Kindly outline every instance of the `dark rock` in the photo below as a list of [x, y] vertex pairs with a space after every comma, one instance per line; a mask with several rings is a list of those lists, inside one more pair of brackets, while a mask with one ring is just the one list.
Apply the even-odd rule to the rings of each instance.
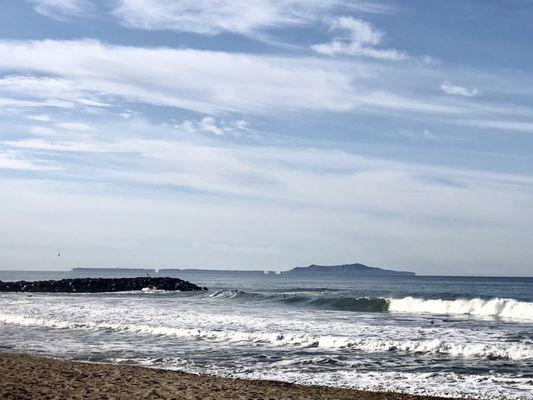
[[49, 292], [86, 293], [107, 292], [130, 291], [141, 290], [144, 288], [150, 288], [159, 290], [180, 291], [208, 290], [192, 283], [177, 278], [163, 277], [138, 277], [136, 278], [82, 278], [28, 282], [24, 281], [12, 282], [4, 282], [0, 281], [0, 292]]

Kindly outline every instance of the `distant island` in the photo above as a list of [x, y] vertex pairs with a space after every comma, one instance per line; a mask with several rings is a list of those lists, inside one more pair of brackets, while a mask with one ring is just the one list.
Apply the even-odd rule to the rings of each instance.
[[349, 264], [326, 266], [313, 264], [306, 267], [297, 267], [282, 273], [285, 275], [294, 275], [325, 276], [406, 276], [415, 276], [415, 272], [398, 271], [390, 270], [374, 267], [370, 267], [363, 264], [356, 263], [354, 264]]
[[78, 273], [93, 273], [110, 272], [133, 273], [143, 273], [141, 274], [150, 273], [155, 273], [157, 270], [150, 268], [135, 268], [105, 267], [94, 267], [96, 268], [88, 267], [74, 267], [71, 272]]
[[159, 269], [158, 272], [160, 274], [170, 274], [189, 273], [196, 274], [194, 273], [207, 274], [222, 274], [255, 275], [262, 275], [269, 274], [269, 271], [257, 270], [241, 270], [219, 269], [212, 269], [190, 268], [186, 268], [182, 269], [176, 268], [168, 268], [164, 269]]
[[358, 263], [353, 264], [333, 265], [329, 266], [317, 265], [313, 264], [306, 267], [296, 267], [290, 270], [286, 271], [242, 270], [218, 269], [196, 268], [164, 268], [160, 269], [138, 268], [92, 268], [80, 267], [72, 268], [72, 272], [78, 275], [97, 275], [101, 274], [108, 275], [121, 275], [125, 274], [130, 275], [137, 275], [156, 274], [160, 276], [167, 275], [194, 274], [227, 275], [244, 275], [253, 276], [270, 275], [305, 276], [322, 276], [345, 277], [370, 276], [415, 276], [415, 272], [399, 271], [391, 270], [373, 267]]

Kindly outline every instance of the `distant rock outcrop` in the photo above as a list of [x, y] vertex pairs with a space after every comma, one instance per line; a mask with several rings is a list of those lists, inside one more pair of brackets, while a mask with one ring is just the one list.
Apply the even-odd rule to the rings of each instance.
[[28, 281], [6, 282], [0, 281], [0, 292], [46, 292], [85, 293], [132, 291], [140, 290], [148, 288], [158, 290], [181, 291], [185, 291], [208, 290], [192, 283], [177, 278], [163, 277], [137, 277], [135, 278], [82, 278], [55, 280], [40, 281], [26, 282]]
[[316, 265], [314, 264], [307, 267], [296, 267], [288, 271], [284, 272], [284, 274], [296, 275], [331, 276], [410, 276], [414, 276], [415, 272], [396, 271], [367, 266], [363, 264], [349, 264], [328, 266]]

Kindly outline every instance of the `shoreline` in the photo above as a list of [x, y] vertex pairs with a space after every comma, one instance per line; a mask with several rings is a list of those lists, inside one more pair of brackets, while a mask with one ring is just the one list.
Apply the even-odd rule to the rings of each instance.
[[311, 386], [268, 380], [248, 380], [237, 378], [229, 378], [129, 365], [82, 362], [7, 352], [0, 352], [0, 398], [7, 400], [42, 399], [189, 399], [215, 400], [228, 399], [287, 400], [305, 399], [374, 400], [451, 400], [455, 398], [407, 394], [392, 392], [377, 392], [322, 386]]

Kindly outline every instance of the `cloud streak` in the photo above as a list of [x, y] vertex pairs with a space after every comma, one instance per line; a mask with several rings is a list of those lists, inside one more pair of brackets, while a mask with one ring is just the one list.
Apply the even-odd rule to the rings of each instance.
[[473, 97], [479, 95], [479, 90], [475, 88], [471, 89], [463, 86], [454, 85], [447, 81], [445, 81], [440, 85], [440, 89], [444, 92], [448, 94], [453, 95], [467, 97]]
[[[64, 130], [49, 138], [22, 138], [3, 143], [11, 157], [2, 159], [4, 168], [17, 168], [33, 174], [24, 187], [33, 194], [15, 205], [13, 195], [23, 189], [7, 191], [4, 198], [13, 214], [23, 221], [27, 206], [37, 214], [44, 213], [48, 199], [63, 199], [71, 217], [78, 216], [77, 230], [87, 232], [79, 255], [103, 239], [89, 234], [98, 227], [93, 223], [95, 215], [110, 236], [122, 234], [119, 244], [123, 252], [144, 241], [139, 232], [149, 232], [166, 240], [181, 240], [188, 245], [221, 249], [208, 252], [207, 265], [216, 265], [219, 260], [233, 260], [233, 265], [244, 264], [276, 265], [276, 261], [300, 263], [309, 258], [359, 257], [370, 254], [380, 263], [401, 262], [411, 266], [415, 260], [438, 265], [440, 258], [450, 263], [460, 261], [458, 246], [471, 252], [470, 262], [491, 264], [495, 253], [517, 247], [533, 222], [527, 212], [533, 192], [533, 181], [530, 177], [508, 174], [494, 174], [384, 160], [333, 149], [264, 147], [225, 144], [181, 137], [179, 127], [157, 126], [133, 118], [120, 123], [92, 125], [93, 135], [76, 135]], [[31, 159], [52, 158], [56, 171], [45, 186], [36, 183], [43, 172], [33, 168]], [[139, 228], [128, 232], [113, 230], [119, 214]], [[272, 252], [240, 253], [238, 247], [259, 248], [266, 243], [270, 244]], [[69, 227], [60, 221], [52, 226], [68, 238]], [[31, 233], [34, 243], [46, 245], [46, 238]], [[128, 199], [126, 210], [114, 207], [125, 195]], [[226, 217], [232, 226], [216, 234], [218, 224], [227, 224]], [[172, 252], [157, 262], [170, 263], [176, 255]], [[375, 247], [376, 242], [388, 248], [387, 257]], [[194, 255], [182, 261], [196, 264], [200, 260]], [[490, 243], [491, 252], [472, 251], [483, 247]], [[19, 223], [16, 230], [22, 232], [24, 224]], [[104, 251], [105, 257], [112, 257], [112, 253]], [[3, 215], [3, 222], [12, 217]], [[161, 135], [166, 138], [146, 138]]]
[[304, 26], [321, 18], [324, 14], [336, 9], [367, 12], [386, 12], [388, 8], [377, 3], [364, 1], [326, 0], [218, 0], [211, 1], [201, 0], [183, 0], [179, 1], [161, 0], [119, 0], [113, 14], [126, 26], [139, 29], [158, 30], [170, 30], [196, 33], [206, 35], [213, 35], [223, 32], [228, 32], [254, 36], [261, 31], [291, 26]]
[[[67, 108], [105, 108], [125, 102], [166, 106], [194, 111], [203, 114], [248, 113], [258, 115], [280, 114], [299, 111], [348, 112], [364, 109], [409, 111], [415, 113], [458, 114], [483, 112], [482, 108], [444, 98], [421, 96], [424, 73], [430, 78], [435, 72], [424, 71], [420, 66], [406, 65], [395, 67], [382, 65], [378, 62], [328, 60], [312, 57], [288, 57], [183, 49], [134, 47], [109, 45], [94, 40], [62, 41], [43, 40], [39, 41], [0, 41], [0, 71], [7, 71], [11, 74], [0, 78], [0, 93], [6, 104], [25, 106], [51, 106]], [[371, 44], [373, 32], [369, 31], [364, 42]]]
[[91, 8], [89, 3], [85, 0], [27, 0], [34, 6], [34, 10], [39, 13], [48, 17], [61, 20], [67, 17], [86, 15]]
[[[123, 98], [129, 101], [182, 108], [209, 114], [225, 111], [244, 111], [260, 113], [283, 109], [321, 110], [342, 111], [353, 107], [353, 94], [349, 76], [321, 61], [310, 59], [295, 59], [195, 50], [155, 49], [105, 45], [95, 41], [39, 41], [35, 42], [0, 42], [0, 69], [57, 75], [53, 78], [7, 77], [4, 81], [4, 87], [10, 91], [26, 92], [30, 84], [33, 88], [30, 93], [40, 93], [51, 89], [58, 99], [98, 106], [104, 105], [106, 96]], [[95, 93], [99, 95], [99, 101], [92, 98]]]
[[312, 48], [316, 52], [330, 56], [344, 55], [355, 56], [362, 56], [379, 59], [397, 61], [409, 58], [405, 53], [392, 49], [385, 49], [377, 48], [378, 45], [382, 44], [385, 34], [366, 21], [349, 16], [337, 17], [332, 23], [331, 29], [335, 31], [341, 31], [345, 35], [336, 37], [331, 42], [313, 45]]
[[[472, 121], [494, 120], [512, 115], [520, 118], [486, 127], [518, 132], [529, 130], [531, 109], [522, 105], [486, 103], [464, 95], [437, 95], [426, 90], [451, 72], [444, 67], [427, 66], [414, 59], [399, 63], [384, 62], [380, 59], [327, 59], [316, 57], [256, 55], [187, 49], [155, 48], [110, 45], [93, 40], [62, 41], [45, 40], [41, 41], [0, 41], [0, 102], [3, 114], [16, 114], [25, 110], [39, 109], [38, 114], [49, 114], [52, 109], [93, 114], [107, 112], [124, 114], [130, 106], [147, 105], [192, 111], [211, 118], [239, 120], [265, 117], [294, 118], [294, 113], [304, 114], [318, 112], [341, 115], [361, 113], [426, 122], [432, 116], [441, 116], [448, 125], [474, 126]], [[189, 130], [203, 131], [220, 136], [247, 136], [241, 128], [214, 124], [208, 120], [201, 122], [198, 118], [189, 121]], [[364, 44], [378, 43], [380, 36], [371, 29], [362, 35]], [[507, 83], [505, 75], [484, 77], [504, 88]]]

